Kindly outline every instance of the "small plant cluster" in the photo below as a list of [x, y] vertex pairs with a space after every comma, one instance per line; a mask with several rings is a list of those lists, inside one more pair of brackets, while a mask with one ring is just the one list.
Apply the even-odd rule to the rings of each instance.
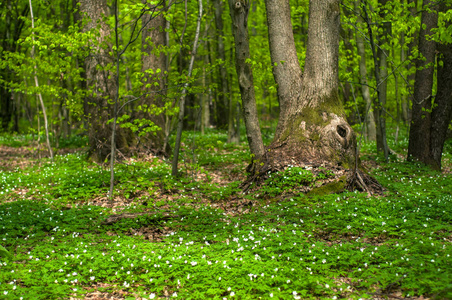
[[[122, 207], [108, 208], [93, 204], [93, 199], [105, 194], [108, 177], [102, 167], [88, 162], [79, 153], [56, 157], [55, 162], [42, 161], [40, 169], [35, 166], [0, 172], [0, 299], [52, 299], [83, 298], [93, 293], [120, 293], [127, 299], [350, 299], [388, 297], [394, 294], [407, 298], [421, 296], [442, 299], [452, 298], [452, 247], [450, 242], [452, 227], [452, 179], [449, 173], [439, 174], [417, 164], [393, 161], [381, 164], [372, 172], [388, 190], [385, 196], [372, 197], [356, 192], [309, 196], [295, 192], [300, 184], [308, 185], [334, 176], [325, 169], [315, 176], [310, 170], [293, 167], [271, 177], [266, 186], [294, 191], [289, 197], [281, 197], [275, 192], [275, 201], [257, 200], [251, 194], [240, 200], [239, 180], [215, 184], [211, 178], [218, 180], [218, 169], [224, 169], [226, 162], [213, 156], [196, 164], [204, 169], [202, 179], [197, 179], [190, 174], [182, 178], [171, 178], [169, 167], [163, 162], [131, 160], [116, 166], [117, 178], [115, 194], [127, 200]], [[118, 213], [118, 209], [137, 216], [110, 223], [105, 221]], [[239, 204], [250, 199], [255, 203], [240, 214]], [[196, 149], [200, 155], [219, 151], [208, 147]], [[203, 141], [206, 145], [215, 143], [215, 134]], [[227, 145], [222, 150], [233, 156], [233, 146]]]
[[320, 166], [317, 176], [312, 172], [312, 168], [290, 166], [281, 172], [273, 173], [269, 174], [266, 180], [264, 185], [259, 192], [273, 197], [282, 194], [280, 193], [296, 190], [306, 186], [311, 186], [317, 181], [335, 177], [334, 176], [334, 173], [327, 169]]

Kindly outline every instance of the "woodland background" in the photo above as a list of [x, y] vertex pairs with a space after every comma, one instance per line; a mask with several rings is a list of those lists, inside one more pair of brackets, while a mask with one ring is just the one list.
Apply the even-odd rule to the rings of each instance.
[[[247, 141], [236, 69], [233, 31], [228, 2], [207, 0], [189, 1], [46, 1], [0, 0], [0, 299], [434, 299], [452, 299], [452, 142], [450, 135], [452, 100], [452, 12], [447, 1], [344, 1], [340, 2], [339, 95], [349, 124], [354, 128], [362, 173], [329, 164], [309, 165], [288, 165], [243, 188], [249, 177], [249, 166], [255, 159]], [[272, 145], [280, 109], [270, 50], [265, 1], [236, 1], [249, 9], [248, 24], [250, 56], [245, 63], [253, 71], [259, 127], [264, 145]], [[309, 9], [308, 0], [290, 1], [294, 39], [301, 68], [305, 68]], [[349, 171], [377, 180], [380, 189], [345, 189], [345, 173]]]

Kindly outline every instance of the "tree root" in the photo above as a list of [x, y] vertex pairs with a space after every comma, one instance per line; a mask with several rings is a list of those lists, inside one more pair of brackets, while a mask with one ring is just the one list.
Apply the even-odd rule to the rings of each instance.
[[[250, 163], [246, 170], [249, 174], [245, 181], [241, 185], [240, 187], [243, 193], [250, 191], [253, 187], [258, 188], [259, 185], [263, 183], [270, 173], [273, 173], [283, 171], [280, 164], [274, 162], [272, 163], [268, 158], [266, 153], [263, 157]], [[351, 191], [357, 190], [362, 192], [366, 192], [369, 197], [373, 195], [382, 195], [385, 189], [381, 185], [376, 179], [366, 173], [366, 172], [359, 168], [355, 168], [347, 171], [347, 179], [345, 189]], [[336, 171], [342, 168], [337, 168], [327, 164], [326, 168], [332, 170], [336, 175], [338, 179], [341, 175]], [[321, 164], [318, 162], [314, 165], [310, 164], [306, 164], [306, 166], [311, 166], [315, 168], [318, 166], [325, 166], [325, 164]]]
[[363, 192], [367, 192], [369, 197], [375, 194], [380, 195], [384, 192], [384, 189], [380, 183], [374, 178], [364, 172], [360, 168], [356, 168], [349, 171], [347, 180], [346, 189], [350, 191], [358, 190]]

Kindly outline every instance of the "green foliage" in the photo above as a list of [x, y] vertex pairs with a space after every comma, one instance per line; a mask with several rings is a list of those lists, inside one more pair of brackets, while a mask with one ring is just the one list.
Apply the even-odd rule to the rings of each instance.
[[0, 245], [0, 257], [3, 257], [5, 259], [11, 259], [12, 257], [12, 256], [4, 247]]
[[293, 167], [289, 167], [281, 172], [269, 174], [269, 175], [265, 182], [264, 186], [260, 189], [258, 193], [262, 193], [272, 197], [279, 195], [284, 192], [293, 192], [299, 190], [304, 186], [312, 186], [316, 180], [322, 180], [334, 177], [334, 175], [331, 171], [324, 168], [320, 168], [320, 172], [316, 175], [313, 174], [310, 168]]
[[292, 188], [302, 185], [307, 185], [311, 184], [314, 180], [314, 176], [311, 171], [304, 168], [296, 167], [289, 167], [282, 172], [279, 172], [274, 176], [269, 175], [269, 179], [267, 181], [267, 185], [283, 188], [285, 187]]
[[[82, 298], [94, 286], [106, 286], [97, 291], [109, 293], [120, 290], [126, 293], [125, 297], [158, 298], [168, 295], [184, 299], [192, 298], [289, 299], [371, 298], [381, 291], [401, 292], [403, 297], [432, 296], [450, 299], [452, 275], [450, 237], [452, 217], [452, 182], [450, 173], [441, 174], [416, 164], [400, 162], [393, 158], [390, 163], [380, 163], [374, 174], [387, 189], [385, 196], [372, 197], [356, 192], [308, 197], [295, 191], [298, 186], [329, 178], [332, 174], [326, 169], [314, 176], [310, 170], [293, 167], [272, 176], [271, 186], [294, 191], [290, 198], [279, 197], [282, 191], [274, 194], [274, 201], [258, 201], [251, 195], [238, 202], [234, 199], [240, 195], [239, 180], [217, 185], [211, 180], [220, 169], [224, 172], [229, 162], [216, 157], [226, 156], [233, 161], [248, 161], [249, 153], [233, 155], [240, 148], [226, 143], [224, 133], [213, 131], [204, 136], [189, 132], [185, 136], [183, 144], [199, 146], [185, 149], [201, 155], [198, 161], [186, 161], [187, 176], [176, 179], [171, 177], [169, 166], [156, 159], [148, 162], [128, 160], [116, 166], [116, 195], [128, 201], [121, 212], [86, 204], [107, 193], [101, 182], [108, 181], [108, 170], [86, 161], [82, 155], [57, 156], [54, 163], [41, 162], [41, 167], [31, 167], [0, 173], [0, 239], [4, 248], [14, 256], [8, 260], [0, 254], [0, 292], [3, 297], [45, 299], [65, 298], [74, 295]], [[136, 218], [126, 218], [109, 225], [103, 223], [110, 214], [139, 213]], [[397, 151], [407, 146], [403, 135], [399, 141]], [[374, 145], [364, 144], [361, 150], [374, 150]], [[190, 174], [195, 171], [206, 177], [196, 178]], [[375, 159], [375, 155], [370, 151], [366, 159]], [[151, 231], [150, 240], [142, 238]], [[452, 146], [450, 141], [446, 145], [447, 152]], [[450, 160], [450, 155], [446, 153], [445, 160]], [[241, 173], [246, 165], [242, 162]]]

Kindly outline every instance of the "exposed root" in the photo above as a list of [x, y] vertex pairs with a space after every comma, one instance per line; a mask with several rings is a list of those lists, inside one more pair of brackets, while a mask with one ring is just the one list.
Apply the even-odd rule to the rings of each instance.
[[246, 169], [246, 172], [249, 174], [246, 179], [241, 185], [240, 187], [245, 194], [254, 183], [258, 185], [262, 183], [266, 178], [268, 174], [273, 172], [282, 171], [273, 167], [269, 162], [266, 152], [261, 159], [251, 162]]
[[[378, 181], [361, 169], [359, 168], [347, 170], [339, 166], [335, 166], [325, 162], [321, 164], [318, 160], [317, 162], [303, 163], [296, 164], [295, 166], [309, 168], [316, 177], [321, 168], [331, 171], [336, 177], [322, 181], [317, 187], [334, 181], [338, 181], [340, 177], [347, 173], [347, 181], [345, 186], [345, 190], [353, 191], [356, 190], [367, 193], [369, 197], [373, 195], [381, 195], [384, 191], [384, 189]], [[252, 189], [258, 189], [261, 184], [268, 178], [269, 174], [283, 171], [287, 167], [295, 165], [285, 165], [280, 162], [282, 161], [271, 161], [266, 154], [258, 160], [253, 161], [247, 168], [246, 170], [249, 175], [240, 186], [243, 193], [249, 192]], [[310, 187], [306, 190], [310, 190], [314, 187]]]
[[356, 168], [349, 171], [347, 182], [346, 189], [352, 191], [357, 190], [367, 192], [368, 196], [371, 196], [375, 194], [380, 195], [383, 193], [385, 189], [383, 187], [377, 180], [364, 172], [360, 168]]

